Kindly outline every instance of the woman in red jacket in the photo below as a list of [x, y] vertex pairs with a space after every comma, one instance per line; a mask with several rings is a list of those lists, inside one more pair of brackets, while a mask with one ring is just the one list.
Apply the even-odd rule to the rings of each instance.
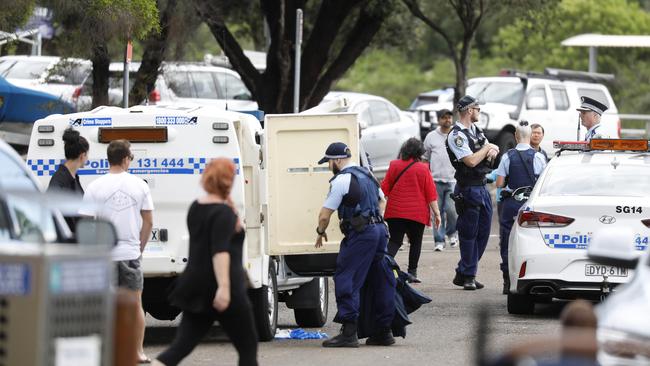
[[411, 282], [421, 282], [417, 277], [417, 268], [421, 250], [424, 227], [431, 224], [431, 213], [433, 212], [435, 228], [439, 227], [441, 218], [437, 202], [437, 192], [428, 165], [420, 160], [425, 151], [422, 142], [415, 138], [411, 138], [402, 145], [399, 154], [399, 159], [391, 161], [386, 175], [380, 186], [387, 197], [387, 204], [384, 216], [388, 224], [390, 236], [388, 247], [389, 254], [394, 257], [401, 246], [405, 234], [407, 235], [410, 243], [408, 270]]

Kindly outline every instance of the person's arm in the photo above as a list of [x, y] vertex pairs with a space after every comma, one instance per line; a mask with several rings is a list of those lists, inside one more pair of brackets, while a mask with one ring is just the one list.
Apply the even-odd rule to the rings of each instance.
[[509, 155], [507, 154], [503, 154], [502, 158], [499, 164], [499, 165], [495, 171], [496, 179], [496, 186], [499, 188], [504, 188], [506, 184], [505, 183], [505, 179], [508, 174], [506, 173], [509, 169]]
[[425, 194], [426, 198], [429, 203], [429, 208], [433, 215], [433, 224], [436, 229], [438, 229], [440, 225], [441, 221], [441, 216], [438, 205], [437, 201], [438, 195], [434, 181], [430, 174], [428, 174], [428, 168], [427, 173], [422, 175], [424, 180]]
[[[472, 154], [462, 158], [462, 162], [467, 166], [471, 168], [475, 167], [482, 161], [487, 158], [490, 154], [494, 157], [499, 152], [498, 146], [490, 143], [487, 143], [478, 151]], [[495, 152], [490, 153], [493, 149]]]
[[153, 216], [151, 210], [141, 210], [140, 212], [142, 219], [142, 227], [140, 231], [140, 249], [141, 253], [143, 252], [150, 236], [153, 225]]
[[429, 202], [429, 207], [433, 214], [434, 219], [433, 222], [435, 229], [439, 229], [441, 222], [441, 216], [438, 205], [437, 200], [432, 200], [434, 201]]
[[430, 137], [431, 131], [425, 138], [424, 142], [423, 143], [425, 150], [425, 152], [422, 157], [422, 161], [428, 163], [430, 162], [432, 150], [432, 145], [430, 142]]
[[212, 261], [213, 269], [218, 286], [217, 291], [213, 300], [213, 306], [217, 311], [222, 312], [226, 310], [230, 303], [230, 277], [229, 273], [230, 267], [230, 254], [226, 251], [218, 252], [212, 256]]
[[497, 176], [496, 182], [496, 186], [500, 188], [504, 188], [505, 186], [505, 177], [501, 176]]
[[323, 233], [321, 234], [317, 234], [317, 238], [316, 240], [315, 247], [318, 248], [322, 247], [323, 237], [326, 241], [328, 240], [326, 232], [330, 222], [331, 216], [334, 211], [330, 208], [322, 207], [319, 214], [318, 221], [317, 229], [317, 233]]

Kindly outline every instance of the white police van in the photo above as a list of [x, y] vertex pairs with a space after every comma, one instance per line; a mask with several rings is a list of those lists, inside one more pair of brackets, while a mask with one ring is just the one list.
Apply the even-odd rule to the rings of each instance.
[[315, 248], [317, 216], [328, 190], [331, 174], [326, 166], [318, 166], [317, 162], [330, 142], [341, 141], [348, 143], [354, 157], [358, 157], [357, 114], [266, 115], [264, 128], [254, 115], [226, 111], [206, 106], [135, 106], [128, 109], [113, 107], [100, 107], [88, 112], [65, 115], [55, 115], [36, 121], [31, 137], [27, 164], [45, 186], [64, 157], [62, 135], [64, 130], [72, 125], [90, 142], [89, 162], [78, 172], [84, 187], [99, 176], [107, 173], [106, 147], [111, 140], [129, 139], [134, 158], [129, 171], [148, 182], [154, 202], [154, 228], [143, 256], [144, 283], [143, 304], [146, 311], [159, 320], [174, 319], [179, 311], [167, 304], [167, 290], [177, 276], [184, 269], [188, 254], [188, 238], [186, 216], [190, 203], [203, 193], [198, 180], [206, 163], [217, 157], [231, 157], [238, 167], [232, 196], [246, 227], [246, 237], [243, 264], [247, 270], [251, 285], [250, 294], [253, 303], [260, 340], [270, 340], [274, 337], [277, 321], [278, 301], [285, 302], [294, 312], [298, 326], [320, 327], [327, 321], [328, 287], [326, 276], [333, 274], [341, 234], [331, 228], [328, 243], [319, 249]]

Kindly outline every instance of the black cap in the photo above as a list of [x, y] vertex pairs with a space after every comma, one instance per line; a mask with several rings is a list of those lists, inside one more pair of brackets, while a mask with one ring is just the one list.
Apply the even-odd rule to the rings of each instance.
[[348, 158], [352, 156], [350, 150], [346, 144], [341, 142], [335, 142], [330, 144], [327, 149], [323, 158], [318, 161], [318, 164], [322, 164], [332, 159], [337, 159]]
[[602, 103], [590, 97], [582, 96], [581, 99], [581, 106], [575, 110], [582, 111], [592, 111], [597, 113], [601, 115], [609, 108]]
[[453, 113], [448, 109], [441, 109], [436, 112], [437, 118], [439, 119], [444, 116], [449, 115], [453, 116]]
[[456, 107], [459, 111], [464, 111], [470, 108], [479, 104], [478, 100], [475, 98], [469, 95], [464, 95], [459, 101]]

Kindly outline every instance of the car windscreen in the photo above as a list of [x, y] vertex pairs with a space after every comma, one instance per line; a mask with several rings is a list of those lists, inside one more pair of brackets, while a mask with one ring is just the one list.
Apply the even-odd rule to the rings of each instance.
[[60, 61], [47, 71], [46, 82], [56, 84], [81, 85], [91, 72], [91, 67], [89, 64], [85, 64], [75, 60], [65, 59], [61, 59]]
[[581, 164], [574, 165], [549, 166], [539, 194], [543, 196], [611, 196], [634, 197], [646, 197], [650, 187], [650, 168], [620, 164], [615, 167], [611, 164]]
[[467, 94], [476, 98], [482, 103], [500, 103], [514, 105], [520, 105], [524, 92], [524, 87], [522, 83], [510, 82], [482, 81], [475, 81], [468, 85], [466, 92]]
[[2, 174], [0, 174], [0, 187], [3, 189], [33, 189], [37, 192], [38, 188], [28, 175], [27, 171], [17, 164], [18, 163], [3, 151], [0, 151], [0, 165], [2, 168]]
[[50, 63], [49, 61], [40, 61], [27, 60], [16, 62], [12, 67], [6, 70], [5, 78], [24, 79], [36, 79], [40, 78], [47, 69]]

